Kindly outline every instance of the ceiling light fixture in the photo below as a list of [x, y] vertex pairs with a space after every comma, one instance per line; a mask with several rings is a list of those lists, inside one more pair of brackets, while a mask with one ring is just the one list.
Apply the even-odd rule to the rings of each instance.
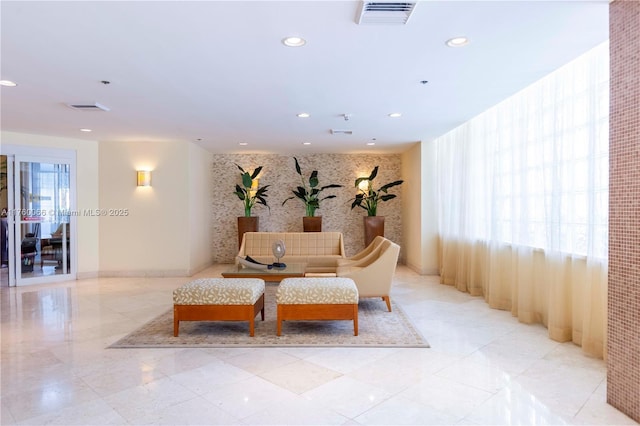
[[249, 144], [246, 142], [239, 142], [239, 145], [242, 146], [246, 146]]
[[3, 86], [10, 87], [14, 87], [18, 85], [14, 82], [9, 80], [0, 80], [0, 85]]
[[469, 40], [467, 37], [463, 36], [458, 36], [460, 37], [455, 37], [450, 39], [446, 41], [446, 45], [450, 47], [460, 47], [465, 46], [469, 44]]
[[377, 143], [373, 142], [367, 142], [366, 145], [369, 146], [373, 146]]
[[301, 144], [306, 145], [311, 145], [311, 142], [304, 142]]
[[309, 118], [310, 116], [310, 114], [305, 112], [301, 113], [299, 113], [298, 112], [297, 117], [302, 118]]
[[387, 115], [392, 118], [397, 118], [402, 116], [402, 114], [400, 113], [391, 113]]
[[306, 44], [306, 40], [300, 37], [294, 36], [290, 36], [292, 37], [287, 37], [282, 40], [282, 42], [285, 46], [292, 47], [300, 47]]
[[80, 131], [83, 132], [92, 132], [92, 129], [85, 128], [81, 128]]

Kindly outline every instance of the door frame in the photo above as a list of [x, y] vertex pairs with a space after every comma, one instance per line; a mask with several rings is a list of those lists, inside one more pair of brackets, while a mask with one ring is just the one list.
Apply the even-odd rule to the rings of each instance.
[[[47, 163], [61, 163], [68, 164], [70, 168], [70, 197], [69, 202], [71, 211], [77, 211], [76, 154], [74, 150], [27, 146], [3, 145], [0, 154], [8, 156], [8, 185], [9, 209], [15, 209], [15, 177], [18, 172], [16, 165], [18, 161], [25, 161]], [[18, 279], [17, 269], [20, 265], [20, 261], [17, 257], [20, 242], [15, 238], [19, 221], [19, 217], [8, 215], [9, 251], [9, 287], [67, 281], [77, 279], [77, 229], [76, 216], [72, 214], [70, 218], [70, 264], [69, 273], [25, 278]]]

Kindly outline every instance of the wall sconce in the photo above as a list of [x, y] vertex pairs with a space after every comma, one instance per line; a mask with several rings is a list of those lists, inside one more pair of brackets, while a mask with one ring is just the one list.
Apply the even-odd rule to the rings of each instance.
[[364, 191], [362, 192], [367, 192], [369, 188], [369, 180], [365, 179], [361, 181], [360, 181], [358, 185], [359, 190]]
[[137, 173], [137, 186], [143, 186], [141, 187], [151, 186], [151, 171], [146, 171], [138, 170]]
[[260, 179], [256, 178], [252, 180], [252, 181], [249, 193], [250, 197], [254, 197], [257, 192], [259, 185], [259, 180]]

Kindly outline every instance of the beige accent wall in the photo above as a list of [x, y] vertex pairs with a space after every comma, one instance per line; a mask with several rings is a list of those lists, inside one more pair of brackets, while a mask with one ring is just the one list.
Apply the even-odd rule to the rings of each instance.
[[609, 245], [607, 359], [607, 402], [640, 423], [640, 214], [640, 155], [640, 69], [640, 2], [630, 1], [615, 1], [610, 4], [610, 144]]
[[[206, 221], [207, 205], [202, 196], [210, 191], [211, 182], [207, 175], [207, 154], [199, 148], [183, 142], [101, 142], [99, 148], [100, 176], [100, 208], [107, 211], [127, 209], [128, 214], [124, 216], [108, 215], [100, 218], [100, 273], [104, 276], [185, 276], [208, 264], [200, 248], [209, 244]], [[136, 170], [152, 170], [152, 185], [148, 187], [136, 187]], [[198, 227], [204, 230], [206, 236], [193, 238]]]
[[[297, 199], [290, 200], [282, 207], [282, 202], [292, 195], [291, 191], [301, 183], [295, 169], [293, 155], [235, 154], [231, 155], [214, 155], [212, 164], [214, 195], [211, 219], [214, 237], [211, 252], [215, 263], [230, 263], [238, 252], [237, 241], [237, 217], [244, 215], [243, 204], [233, 193], [236, 183], [240, 183], [240, 173], [234, 163], [238, 164], [247, 171], [263, 165], [263, 170], [260, 177], [260, 186], [270, 185], [267, 200], [271, 210], [258, 206], [254, 208], [253, 215], [260, 218], [260, 231], [279, 232], [302, 232], [302, 218], [305, 213], [304, 205]], [[401, 156], [397, 154], [391, 155], [372, 155], [317, 154], [297, 156], [306, 178], [314, 170], [318, 170], [320, 185], [341, 184], [345, 187], [322, 192], [327, 195], [336, 194], [337, 198], [324, 201], [316, 214], [323, 217], [323, 231], [335, 231], [344, 233], [346, 255], [353, 255], [364, 247], [363, 217], [367, 213], [362, 209], [350, 210], [351, 200], [357, 192], [354, 186], [355, 178], [362, 176], [368, 176], [375, 166], [379, 165], [379, 173], [374, 183], [376, 188], [392, 181], [403, 178]], [[399, 197], [379, 205], [378, 216], [385, 216], [385, 236], [400, 244], [402, 261], [404, 254], [402, 227], [402, 202], [405, 184], [390, 190]]]
[[[77, 189], [76, 198], [76, 206], [79, 211], [99, 208], [99, 199], [98, 170], [99, 166], [98, 157], [98, 141], [91, 141], [2, 131], [1, 134], [2, 144], [73, 150], [76, 152]], [[77, 216], [77, 278], [96, 276], [99, 270], [99, 217]]]
[[436, 156], [435, 145], [431, 142], [417, 143], [410, 149], [402, 154], [402, 177], [405, 181], [404, 195], [402, 208], [403, 214], [403, 237], [406, 258], [405, 263], [413, 270], [424, 275], [438, 273], [437, 250], [437, 241], [438, 225], [435, 204], [436, 200], [435, 169]]

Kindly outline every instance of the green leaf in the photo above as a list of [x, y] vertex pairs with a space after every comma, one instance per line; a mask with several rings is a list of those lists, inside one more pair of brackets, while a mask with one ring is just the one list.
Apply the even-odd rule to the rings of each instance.
[[342, 185], [335, 184], [332, 184], [324, 186], [319, 190], [322, 191], [326, 189], [335, 188], [340, 188], [344, 186]]
[[301, 168], [300, 167], [298, 161], [296, 157], [294, 157], [295, 163], [296, 172], [301, 176], [302, 176]]
[[396, 197], [396, 195], [394, 194], [389, 194], [385, 195], [382, 195], [380, 198], [381, 201], [387, 201]]
[[259, 174], [263, 167], [264, 166], [259, 166], [259, 167], [255, 169], [253, 173], [251, 174], [251, 178], [252, 180], [256, 178]]
[[284, 200], [282, 204], [283, 207], [285, 203], [290, 200], [295, 198], [297, 197], [292, 197], [294, 196], [290, 197]]
[[368, 178], [369, 182], [370, 181], [374, 180], [377, 175], [379, 166], [375, 166], [371, 174]]
[[309, 178], [309, 183], [311, 188], [313, 188], [317, 186], [319, 182], [318, 179], [318, 171], [316, 170], [314, 170], [311, 174]]
[[244, 172], [246, 173], [242, 174], [242, 182], [244, 187], [247, 188], [251, 188], [252, 183], [252, 179], [248, 172]]
[[234, 163], [242, 173], [245, 173], [244, 169], [239, 165], [236, 163]]
[[364, 208], [362, 205], [364, 195], [361, 193], [356, 195], [353, 202], [352, 201], [351, 209], [352, 209], [357, 206]]
[[392, 182], [385, 185], [380, 188], [379, 191], [386, 192], [390, 188], [399, 185], [403, 183], [403, 180], [399, 180]]

